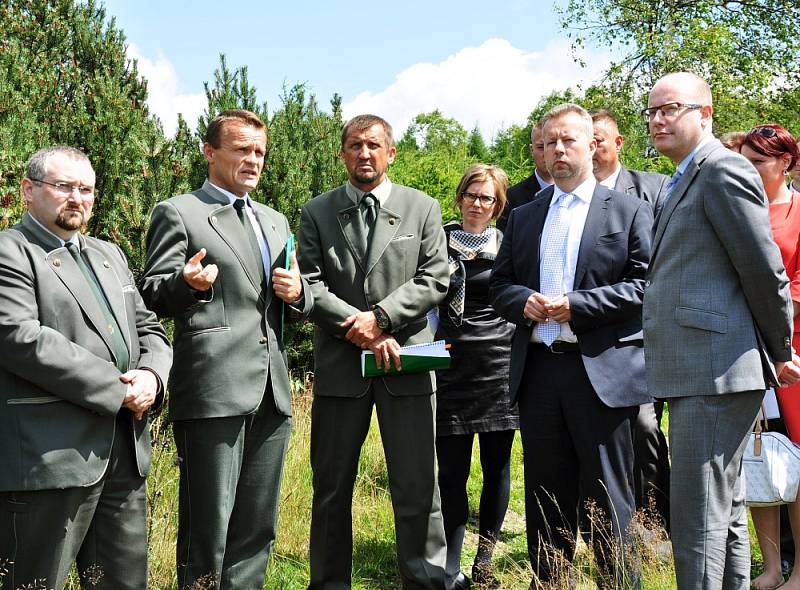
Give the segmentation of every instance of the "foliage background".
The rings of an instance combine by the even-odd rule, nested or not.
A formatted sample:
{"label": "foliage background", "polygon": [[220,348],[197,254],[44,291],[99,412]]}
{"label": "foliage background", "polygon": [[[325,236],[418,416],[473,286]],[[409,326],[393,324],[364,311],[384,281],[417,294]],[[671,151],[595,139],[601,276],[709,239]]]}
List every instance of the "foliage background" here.
{"label": "foliage background", "polygon": [[[223,54],[205,89],[209,105],[198,121],[180,120],[176,134],[169,138],[147,108],[147,82],[138,75],[136,62],[125,57],[125,35],[97,0],[3,0],[0,4],[0,230],[12,226],[24,213],[19,188],[26,160],[37,149],[60,142],[86,151],[97,173],[97,199],[88,232],[120,244],[136,274],[143,268],[144,238],[152,208],[159,200],[199,187],[206,173],[200,148],[208,121],[223,109],[237,107],[252,109],[269,124],[269,140],[264,173],[253,197],[283,212],[296,229],[303,202],[345,181],[344,168],[338,160],[339,135],[342,124],[341,97],[335,95],[323,104],[301,84],[285,86],[278,105],[266,105],[248,81],[247,65],[229,66]],[[630,168],[671,172],[672,164],[652,153],[639,114],[652,82],[665,72],[684,68],[708,77],[715,96],[715,133],[747,129],[757,123],[775,121],[800,134],[800,37],[796,29],[800,8],[795,0],[700,0],[690,3],[680,0],[560,0],[556,5],[565,32],[577,48],[589,43],[611,49],[619,58],[598,84],[550,95],[533,105],[526,125],[514,125],[487,139],[436,110],[418,115],[407,129],[398,131],[398,157],[390,172],[394,181],[418,188],[439,199],[446,220],[457,217],[453,202],[458,179],[469,164],[479,161],[499,164],[515,183],[532,173],[533,164],[528,151],[530,125],[552,106],[569,99],[590,108],[605,107],[615,112],[626,140],[621,159]],[[286,479],[283,507],[283,531],[271,572],[271,588],[300,588],[306,573],[307,512],[310,505],[310,475],[305,448],[307,437],[307,399],[300,395],[311,367],[310,326],[304,323],[290,331],[290,362],[298,391],[298,413]],[[379,443],[373,428],[362,459],[357,490],[356,530],[370,533],[357,541],[357,588],[396,588],[390,509]],[[158,420],[155,427],[158,456],[151,483],[154,588],[171,587],[171,545],[174,541],[175,489],[174,451]],[[505,587],[528,587],[518,521],[522,510],[517,445],[508,548],[504,552]],[[648,582],[649,588],[671,587],[670,573],[656,567]],[[477,504],[478,469],[469,483],[473,505]]]}

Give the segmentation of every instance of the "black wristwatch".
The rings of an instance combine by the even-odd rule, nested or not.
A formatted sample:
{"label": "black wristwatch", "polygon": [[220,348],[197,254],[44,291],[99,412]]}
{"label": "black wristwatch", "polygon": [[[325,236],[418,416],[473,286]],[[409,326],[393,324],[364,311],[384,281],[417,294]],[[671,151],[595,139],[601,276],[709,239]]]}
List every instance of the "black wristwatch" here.
{"label": "black wristwatch", "polygon": [[388,315],[386,313],[381,307],[376,305],[372,309],[373,315],[374,313],[376,319],[377,325],[382,331],[389,331],[391,327],[391,322]]}

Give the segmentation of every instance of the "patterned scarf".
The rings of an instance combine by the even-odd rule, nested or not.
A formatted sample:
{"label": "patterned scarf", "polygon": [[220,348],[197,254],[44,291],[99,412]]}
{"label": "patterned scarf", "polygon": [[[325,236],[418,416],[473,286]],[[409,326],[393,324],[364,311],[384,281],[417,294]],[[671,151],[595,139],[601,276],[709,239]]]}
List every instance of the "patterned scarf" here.
{"label": "patterned scarf", "polygon": [[472,260],[491,242],[495,241],[496,229],[490,225],[482,233],[476,234],[460,230],[454,230],[450,232],[448,246],[449,250],[454,251],[456,257],[449,252],[448,260],[451,278],[452,297],[449,303],[448,315],[453,322],[455,326],[460,326],[463,321],[464,303],[466,294],[465,289],[466,273],[463,260]]}

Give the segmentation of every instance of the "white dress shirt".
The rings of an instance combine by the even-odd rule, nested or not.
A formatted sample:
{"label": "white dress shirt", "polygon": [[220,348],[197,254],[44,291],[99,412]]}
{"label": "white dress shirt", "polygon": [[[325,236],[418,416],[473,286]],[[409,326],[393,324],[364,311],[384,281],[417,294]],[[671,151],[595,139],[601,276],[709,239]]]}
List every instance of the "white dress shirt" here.
{"label": "white dress shirt", "polygon": [[368,192],[372,194],[378,201],[380,206],[384,206],[390,195],[392,188],[392,183],[387,175],[380,184],[370,191],[364,191],[354,186],[348,181],[345,186],[346,192],[354,202],[354,203],[359,204],[362,196]]}
{"label": "white dress shirt", "polygon": [[[590,177],[570,193],[573,195],[567,209],[569,227],[565,257],[563,264],[562,289],[563,295],[574,290],[574,282],[578,256],[582,236],[592,197],[597,183],[594,177]],[[565,193],[558,186],[554,184],[554,192],[545,221],[539,246],[540,273],[542,273],[544,248],[548,240],[554,207]],[[577,338],[568,324],[564,323],[561,327],[561,331],[557,340],[575,343]],[[531,342],[542,342],[534,328],[531,337]]]}
{"label": "white dress shirt", "polygon": [[621,166],[622,165],[618,164],[616,170],[609,176],[605,179],[599,182],[602,186],[614,190],[616,184],[618,179],[618,177],[621,171]]}
{"label": "white dress shirt", "polygon": [[214,184],[209,181],[209,183],[226,196],[232,205],[239,199],[244,199],[245,203],[244,210],[250,222],[253,231],[256,237],[261,252],[262,262],[264,268],[266,284],[269,285],[271,278],[270,274],[271,262],[270,251],[257,217],[253,208],[252,203],[247,193],[242,198]]}

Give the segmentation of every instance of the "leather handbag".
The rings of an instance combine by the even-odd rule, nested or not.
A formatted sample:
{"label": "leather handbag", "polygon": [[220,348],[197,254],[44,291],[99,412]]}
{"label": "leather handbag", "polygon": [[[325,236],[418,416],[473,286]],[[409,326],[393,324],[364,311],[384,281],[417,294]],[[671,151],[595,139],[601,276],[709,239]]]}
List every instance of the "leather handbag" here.
{"label": "leather handbag", "polygon": [[[776,432],[770,432],[762,427],[761,416],[766,414],[762,412],[756,420],[754,431],[750,433],[742,462],[746,488],[746,505],[755,507],[779,505],[794,502],[797,497],[798,487],[800,483],[800,449],[785,436]],[[764,427],[769,427],[766,419]]]}

